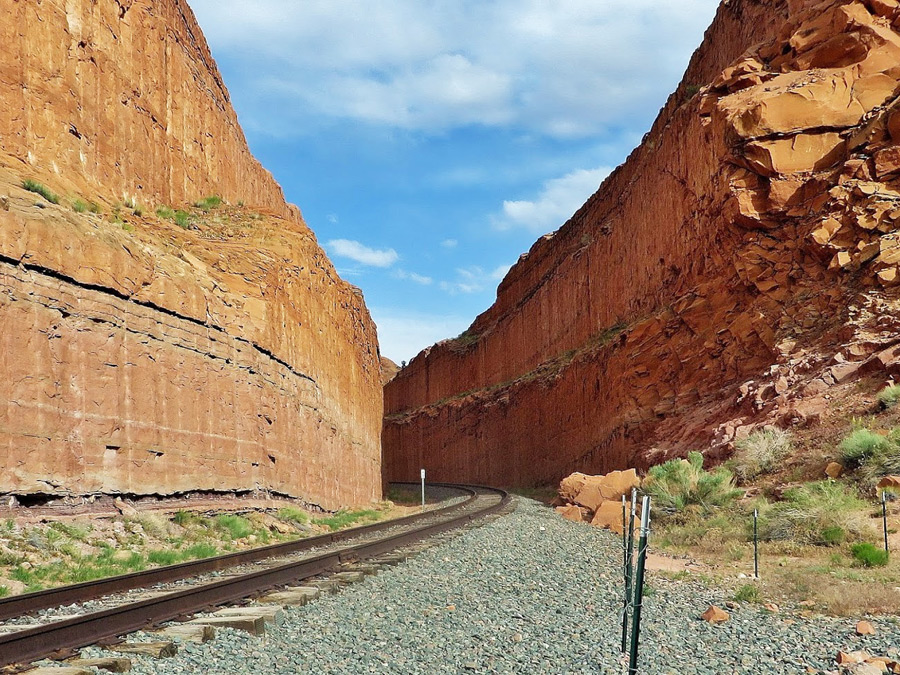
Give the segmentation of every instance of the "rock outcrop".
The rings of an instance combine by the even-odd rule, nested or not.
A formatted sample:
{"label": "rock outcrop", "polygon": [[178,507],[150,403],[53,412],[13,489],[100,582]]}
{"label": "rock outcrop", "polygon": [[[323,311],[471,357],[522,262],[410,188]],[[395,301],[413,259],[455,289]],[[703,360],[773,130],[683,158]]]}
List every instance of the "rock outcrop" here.
{"label": "rock outcrop", "polygon": [[683,79],[640,146],[560,230],[539,240],[501,282],[496,303],[461,336],[425,350],[386,386],[384,440],[387,477],[410,480],[421,465],[436,479],[511,484],[549,484],[574,471],[602,473],[631,466],[642,468],[698,447],[712,448],[713,457],[729,454],[733,442],[758,424],[810,424],[828,412],[821,399],[830,388],[868,374],[899,375],[900,197],[900,7],[894,0],[733,0],[723,3]]}
{"label": "rock outcrop", "polygon": [[[341,280],[294,206],[286,204],[280,187],[250,154],[225,88],[189,7],[181,0],[45,0],[41,2],[0,1],[0,229],[0,493],[74,495],[90,493],[168,494],[186,491],[276,491],[328,508],[367,502],[381,496],[381,370],[374,327],[359,290]],[[61,196],[58,206],[21,188],[23,179],[36,179]],[[212,194],[223,197],[227,205],[190,210],[185,204]],[[179,223],[150,214],[162,204],[186,209]]]}

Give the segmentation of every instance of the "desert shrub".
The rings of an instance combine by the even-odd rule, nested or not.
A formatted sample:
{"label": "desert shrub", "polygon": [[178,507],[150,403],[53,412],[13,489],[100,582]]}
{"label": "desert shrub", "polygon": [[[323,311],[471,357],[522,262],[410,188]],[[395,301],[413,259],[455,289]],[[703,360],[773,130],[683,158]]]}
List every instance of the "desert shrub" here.
{"label": "desert shrub", "polygon": [[827,546],[839,546],[846,540],[846,533],[842,527],[834,525],[823,528],[821,532],[822,543]]}
{"label": "desert shrub", "polygon": [[878,393],[877,399],[882,408],[886,409],[894,407],[900,400],[900,386],[896,385],[890,385]]}
{"label": "desert shrub", "polygon": [[194,206],[203,210],[206,211],[219,207],[223,202],[222,198],[216,195],[211,195],[195,202]]}
{"label": "desert shrub", "polygon": [[243,517],[234,515],[220,515],[215,518],[215,525],[220,529],[228,532],[233,539],[240,539],[248,536],[253,533],[253,527],[250,521]]}
{"label": "desert shrub", "polygon": [[100,213],[100,206],[94,202],[86,201],[80,198],[74,200],[72,208],[75,212],[80,213],[90,212],[91,213]]}
{"label": "desert shrub", "polygon": [[896,447],[890,439],[866,428],[857,428],[851,434],[844,438],[840,445],[841,459],[845,466],[851,469],[856,469],[877,456],[889,452]]}
{"label": "desert shrub", "polygon": [[287,507],[279,510],[277,514],[278,518],[282,520],[292,522],[299,525],[304,525],[308,522],[309,518],[308,514],[297,508],[291,507]]}
{"label": "desert shrub", "polygon": [[22,182],[22,186],[25,190],[36,193],[40,195],[49,202],[55,204],[59,204],[59,197],[46,186],[39,182],[29,179],[27,179]]}
{"label": "desert shrub", "polygon": [[782,501],[774,504],[761,512],[760,534],[763,539],[774,540],[791,540],[799,543],[819,545],[837,545],[848,534],[863,536],[871,529],[865,512],[868,505],[844,484],[832,481],[821,481],[806,484],[787,491]]}
{"label": "desert shrub", "polygon": [[854,544],[851,548],[851,553],[854,559],[860,564],[865,567],[877,567],[886,566],[889,560],[889,553],[886,551],[868,542]]}
{"label": "desert shrub", "polygon": [[713,507],[728,505],[743,493],[739,490],[735,489],[731,472],[721,466],[713,471],[703,471],[703,456],[698,452],[690,452],[687,460],[675,459],[653,467],[649,471],[644,490],[652,499],[653,507],[662,513],[671,514],[681,511],[691,505],[696,505],[707,512]]}
{"label": "desert shrub", "polygon": [[733,597],[734,600],[740,602],[748,602],[757,603],[761,601],[761,596],[759,588],[754,584],[746,584],[738,588]]}
{"label": "desert shrub", "polygon": [[740,481],[747,481],[770,471],[790,453],[792,445],[790,433],[780,429],[771,428],[752,432],[746,439],[736,443],[737,450],[730,464],[735,475]]}
{"label": "desert shrub", "polygon": [[190,225],[192,220],[190,214],[181,210],[175,212],[173,219],[176,225],[186,230]]}
{"label": "desert shrub", "polygon": [[157,208],[155,212],[158,217],[171,220],[175,218],[175,211],[167,206],[164,205]]}

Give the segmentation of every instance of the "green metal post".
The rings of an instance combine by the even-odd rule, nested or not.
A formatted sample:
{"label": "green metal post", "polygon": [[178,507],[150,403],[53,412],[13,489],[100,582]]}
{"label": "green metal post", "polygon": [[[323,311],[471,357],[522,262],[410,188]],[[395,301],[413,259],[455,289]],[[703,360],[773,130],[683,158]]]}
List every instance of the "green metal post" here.
{"label": "green metal post", "polygon": [[628,674],[637,674],[638,651],[643,594],[644,576],[649,533],[650,513],[650,496],[644,496],[642,504],[640,536],[638,551],[637,567],[635,572],[634,589],[635,599],[632,616],[632,626]]}

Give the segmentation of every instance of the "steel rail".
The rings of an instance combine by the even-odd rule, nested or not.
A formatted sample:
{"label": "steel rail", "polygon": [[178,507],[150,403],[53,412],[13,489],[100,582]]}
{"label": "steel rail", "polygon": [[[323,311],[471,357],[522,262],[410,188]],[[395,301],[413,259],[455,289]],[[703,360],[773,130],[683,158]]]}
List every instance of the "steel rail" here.
{"label": "steel rail", "polygon": [[[254,595],[271,588],[288,584],[336,569],[344,562],[369,558],[466,524],[474,520],[499,511],[508,504],[511,495],[500,489],[478,487],[471,490],[492,492],[500,498],[496,503],[472,513],[464,513],[437,523],[337,551],[322,554],[301,561],[281,565],[97,612],[0,636],[0,666],[27,663],[58,651],[79,648],[170,620]],[[444,483],[443,487],[461,487]],[[425,512],[433,516],[439,511]]]}
{"label": "steel rail", "polygon": [[[27,615],[40,610],[92,600],[100,597],[163,583],[169,583],[206,573],[220,571],[227,568],[300,552],[410,523],[460,508],[476,499],[476,492],[472,488],[449,484],[429,484],[433,486],[456,489],[469,496],[464,502],[396,519],[348,529],[337,532],[182,563],[24,594],[0,598],[0,621]],[[408,483],[393,483],[399,485]]]}

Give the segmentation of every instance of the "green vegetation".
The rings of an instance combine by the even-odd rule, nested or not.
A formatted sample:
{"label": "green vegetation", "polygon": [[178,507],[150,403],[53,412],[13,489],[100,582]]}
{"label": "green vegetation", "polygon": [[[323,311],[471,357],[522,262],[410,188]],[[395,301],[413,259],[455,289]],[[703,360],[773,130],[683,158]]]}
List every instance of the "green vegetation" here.
{"label": "green vegetation", "polygon": [[378,520],[380,516],[378,512],[373,510],[364,510],[354,511],[342,509],[331,516],[315,519],[314,523],[318,525],[326,527],[333,532],[350,526],[362,522]]}
{"label": "green vegetation", "polygon": [[868,542],[854,544],[851,548],[851,553],[854,559],[861,565],[868,568],[875,567],[882,567],[887,565],[889,560],[889,553],[886,551]]}
{"label": "green vegetation", "polygon": [[790,453],[792,446],[791,437],[789,433],[776,428],[753,431],[746,439],[736,443],[737,451],[728,465],[741,482],[745,482],[771,471]]}
{"label": "green vegetation", "polygon": [[167,206],[164,205],[157,208],[155,212],[159,218],[173,220],[175,217],[175,211]]}
{"label": "green vegetation", "polygon": [[842,461],[847,468],[852,469],[858,468],[873,458],[890,451],[892,444],[890,440],[885,436],[872,431],[866,428],[860,428],[855,430],[841,442],[840,448]]}
{"label": "green vegetation", "polygon": [[59,197],[46,186],[39,182],[29,179],[27,179],[22,182],[22,186],[25,190],[39,194],[47,201],[54,204],[59,204]]}
{"label": "green vegetation", "polygon": [[759,587],[754,584],[746,584],[738,588],[733,597],[734,601],[742,602],[759,603],[761,600],[761,595]]}
{"label": "green vegetation", "polygon": [[222,198],[216,195],[210,195],[194,203],[194,206],[204,211],[208,211],[219,207],[223,202]]}
{"label": "green vegetation", "polygon": [[309,522],[309,518],[308,514],[297,508],[291,507],[287,507],[279,510],[277,513],[279,519],[284,521],[291,522],[298,525],[305,525]]}
{"label": "green vegetation", "polygon": [[86,201],[80,198],[76,198],[73,203],[72,207],[75,212],[80,213],[90,212],[91,213],[97,214],[101,212],[100,206],[94,202],[90,201]]}
{"label": "green vegetation", "polygon": [[209,544],[197,544],[182,550],[159,550],[151,551],[147,556],[147,560],[150,564],[162,566],[177,564],[186,561],[213,557],[218,554],[218,550],[213,546]]}
{"label": "green vegetation", "polygon": [[890,385],[877,394],[877,400],[882,408],[887,409],[894,407],[900,400],[900,386],[896,385]]}
{"label": "green vegetation", "polygon": [[690,452],[687,460],[675,459],[650,468],[645,490],[653,500],[654,507],[664,514],[673,514],[683,510],[689,506],[695,505],[705,512],[710,512],[713,508],[729,505],[742,494],[740,490],[735,489],[731,472],[722,467],[709,471],[703,471],[703,456],[697,452]]}
{"label": "green vegetation", "polygon": [[3,585],[0,585],[0,598],[6,597],[10,595],[10,590],[7,586]]}
{"label": "green vegetation", "polygon": [[187,212],[180,210],[175,212],[173,219],[176,225],[177,225],[183,229],[188,229],[192,221],[191,215]]}
{"label": "green vegetation", "polygon": [[196,513],[191,511],[179,510],[173,515],[173,522],[180,526],[185,527],[191,523],[196,521],[200,518]]}
{"label": "green vegetation", "polygon": [[870,527],[865,516],[866,503],[858,497],[852,489],[842,483],[827,480],[805,484],[785,492],[783,500],[761,510],[760,538],[776,541],[789,541],[805,544],[834,546],[844,541],[847,535],[862,536],[868,533]]}
{"label": "green vegetation", "polygon": [[854,430],[840,444],[841,460],[846,467],[852,470],[857,470],[860,478],[869,486],[875,483],[881,476],[900,473],[900,429],[893,429],[889,433],[883,434],[863,427]]}
{"label": "green vegetation", "polygon": [[227,515],[223,514],[216,517],[214,521],[217,528],[228,532],[232,539],[241,539],[249,536],[254,533],[254,528],[250,521],[243,517],[235,515]]}

